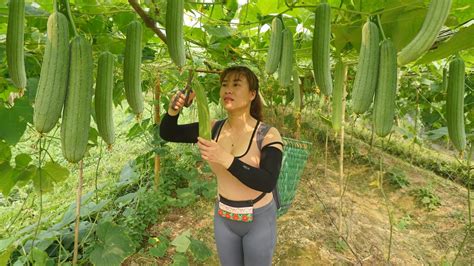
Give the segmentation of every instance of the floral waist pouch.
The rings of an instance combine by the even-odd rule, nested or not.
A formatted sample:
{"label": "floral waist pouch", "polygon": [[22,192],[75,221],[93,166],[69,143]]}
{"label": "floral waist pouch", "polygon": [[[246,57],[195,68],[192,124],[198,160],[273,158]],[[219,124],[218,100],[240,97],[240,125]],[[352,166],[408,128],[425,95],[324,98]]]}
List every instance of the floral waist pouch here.
{"label": "floral waist pouch", "polygon": [[226,198],[219,194],[218,211],[219,216],[230,220],[244,222],[253,222],[253,216],[254,204],[263,198],[267,194],[264,192],[256,198],[252,200],[240,201],[236,201],[230,200]]}

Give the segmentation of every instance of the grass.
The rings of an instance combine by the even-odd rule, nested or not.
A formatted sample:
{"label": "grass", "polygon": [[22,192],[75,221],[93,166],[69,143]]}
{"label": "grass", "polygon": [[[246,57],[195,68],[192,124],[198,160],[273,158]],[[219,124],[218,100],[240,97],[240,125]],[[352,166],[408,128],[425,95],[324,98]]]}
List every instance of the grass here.
{"label": "grass", "polygon": [[[142,153],[146,150],[146,144],[141,141],[137,140],[132,143],[128,142],[124,136],[133,123],[130,115],[125,114],[121,108],[116,108],[114,115],[117,136],[116,141],[111,152],[104,151],[102,157],[100,165],[96,168],[98,159],[100,155],[100,150],[98,147],[89,149],[89,153],[84,160],[84,184],[83,195],[95,190],[95,179],[97,171],[98,185],[102,188],[97,192],[100,198],[106,197],[113,184],[118,181],[120,171],[127,161]],[[0,236],[5,237],[10,236],[22,228],[36,223],[39,212],[39,195],[28,185],[20,188],[15,187],[7,199],[0,196],[0,201],[3,206],[0,209],[0,224],[2,224],[0,231]],[[60,164],[66,167],[70,170],[70,174],[67,180],[55,185],[52,192],[44,194],[42,199],[43,211],[50,219],[43,226],[47,226],[57,221],[66,211],[70,203],[74,202],[78,176],[78,166],[75,164],[66,163],[62,156],[59,139],[58,140],[60,130],[56,130],[56,134],[52,136],[49,152]],[[12,149],[13,157],[20,153],[27,153],[33,155],[36,153],[33,145],[37,136],[35,132],[30,129],[25,135],[22,141]],[[19,210],[23,210],[19,219],[9,228],[8,232],[4,230],[10,225],[12,218],[16,216]],[[25,205],[23,209],[21,208],[24,203]],[[119,151],[127,151],[126,153]]]}

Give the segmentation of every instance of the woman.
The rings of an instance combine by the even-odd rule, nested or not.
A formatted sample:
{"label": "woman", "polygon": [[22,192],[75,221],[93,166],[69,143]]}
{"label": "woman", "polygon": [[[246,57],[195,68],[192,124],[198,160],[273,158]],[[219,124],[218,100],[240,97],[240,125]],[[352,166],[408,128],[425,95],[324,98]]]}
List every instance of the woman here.
{"label": "woman", "polygon": [[176,94],[171,101],[168,112],[163,119],[160,126],[160,135],[164,140],[178,142],[197,143],[203,159],[207,161],[217,178],[218,190],[218,199],[215,206],[214,223],[214,231],[218,254],[222,265],[271,265],[273,252],[276,242],[276,206],[272,192],[277,182],[282,159],[282,142],[280,134],[276,128],[270,127],[261,122],[262,117],[261,110],[262,106],[258,91],[259,87],[256,75],[248,67],[236,66],[225,69],[220,76],[220,102],[229,115],[226,119],[212,123],[213,140],[206,140],[198,137],[198,124],[194,123],[182,125],[177,124],[179,112],[185,103],[185,96],[181,93]]}

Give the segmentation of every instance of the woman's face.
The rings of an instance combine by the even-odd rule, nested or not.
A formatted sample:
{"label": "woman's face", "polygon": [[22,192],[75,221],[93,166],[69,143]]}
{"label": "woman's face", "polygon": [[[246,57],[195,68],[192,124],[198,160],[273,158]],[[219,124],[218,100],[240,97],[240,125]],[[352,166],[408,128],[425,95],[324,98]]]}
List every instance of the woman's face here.
{"label": "woman's face", "polygon": [[256,96],[256,91],[250,91],[248,80],[246,79],[245,75],[237,73],[228,73],[222,81],[220,91],[220,99],[223,106],[225,110],[230,111],[243,109],[244,110],[250,110],[250,106],[251,102]]}

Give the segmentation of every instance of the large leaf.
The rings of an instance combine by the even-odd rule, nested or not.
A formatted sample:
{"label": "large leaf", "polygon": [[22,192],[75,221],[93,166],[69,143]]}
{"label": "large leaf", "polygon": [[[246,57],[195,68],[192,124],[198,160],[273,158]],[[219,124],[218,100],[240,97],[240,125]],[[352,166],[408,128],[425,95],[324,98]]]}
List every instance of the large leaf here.
{"label": "large leaf", "polygon": [[58,183],[65,180],[69,175],[69,170],[55,162],[47,162],[43,168],[38,169],[36,174],[33,178],[34,186],[37,191],[48,192],[52,191],[53,187],[53,182]]}
{"label": "large leaf", "polygon": [[[76,203],[74,200],[69,206],[66,212],[65,212],[61,221],[58,225],[59,227],[63,227],[65,225],[69,224],[75,220],[76,207]],[[90,201],[90,200],[94,194],[94,191],[91,191],[82,196],[80,201],[82,206]],[[88,211],[81,207],[81,217],[83,217],[83,213],[87,212]],[[99,208],[103,201],[111,201],[109,200],[104,200],[100,202],[99,202],[98,206]]]}
{"label": "large leaf", "polygon": [[13,238],[4,239],[0,240],[0,265],[7,265],[10,258],[11,254],[16,248],[14,244],[15,238],[11,237]]}
{"label": "large leaf", "polygon": [[160,235],[159,237],[155,238],[151,238],[149,239],[149,243],[154,246],[149,250],[149,252],[150,254],[156,257],[162,257],[165,255],[170,243],[168,242],[170,242],[166,236]]}
{"label": "large leaf", "polygon": [[34,265],[41,266],[45,266],[48,264],[46,264],[49,257],[47,253],[46,252],[35,247],[34,246],[30,254],[30,260],[33,264]]}
{"label": "large leaf", "polygon": [[388,2],[390,3],[385,7],[386,12],[381,15],[381,19],[383,30],[386,36],[391,38],[393,40],[394,44],[398,51],[404,47],[416,36],[420,29],[425,18],[427,9],[423,4],[423,0],[397,0]]}
{"label": "large leaf", "polygon": [[456,17],[458,21],[458,23],[460,23],[471,20],[474,16],[474,5],[472,1],[473,0],[454,0],[456,1],[452,1],[451,13],[455,14]]}
{"label": "large leaf", "polygon": [[185,253],[188,249],[191,242],[189,238],[191,234],[189,230],[186,230],[175,238],[171,243],[172,245],[176,247],[176,251],[181,253]]}
{"label": "large leaf", "polygon": [[2,124],[0,128],[0,139],[4,139],[8,144],[12,145],[16,145],[25,132],[26,128],[28,122],[32,122],[32,118],[33,110],[31,106],[27,97],[23,97],[16,100],[15,105],[11,108],[5,108],[2,103],[0,106],[0,120]]}
{"label": "large leaf", "polygon": [[[239,13],[239,19],[241,23],[249,23],[259,21],[260,16],[261,18],[261,13],[259,9],[253,1],[249,1],[248,3],[242,6],[241,5],[241,10]],[[239,31],[243,30],[241,27],[247,28],[249,26],[244,26],[239,24]]]}
{"label": "large leaf", "polygon": [[474,34],[474,24],[460,30],[451,38],[445,42],[441,43],[435,50],[431,50],[427,53],[420,59],[415,64],[423,64],[427,63],[444,58],[446,58],[451,55],[462,50],[470,49],[474,47],[474,42],[473,38]]}
{"label": "large leaf", "polygon": [[120,265],[123,261],[126,258],[134,252],[134,250],[132,242],[126,234],[124,229],[110,222],[105,222],[98,225],[97,230],[98,242],[94,245],[92,253],[90,255],[90,261],[96,265]]}
{"label": "large leaf", "polygon": [[15,182],[21,181],[23,183],[22,185],[26,184],[28,181],[34,177],[37,171],[37,169],[36,165],[30,164],[32,160],[31,156],[27,154],[20,154],[15,157],[15,166],[14,170],[13,177],[15,180]]}
{"label": "large leaf", "polygon": [[189,265],[188,258],[183,254],[178,254],[180,253],[173,255],[173,262],[172,266],[187,266]]}
{"label": "large leaf", "polygon": [[0,164],[0,190],[5,197],[7,197],[14,185],[15,185],[16,181],[13,175],[13,169],[10,165],[9,163],[5,162]]}
{"label": "large leaf", "polygon": [[15,160],[16,168],[22,169],[20,168],[26,168],[32,160],[31,156],[23,153],[24,154],[18,154],[15,158]]}
{"label": "large leaf", "polygon": [[347,43],[350,43],[356,51],[360,51],[362,28],[362,22],[356,22],[356,23],[345,25],[341,25],[337,24],[332,26],[331,30],[335,37],[333,40],[335,47],[337,51],[341,51],[345,47]]}
{"label": "large leaf", "polygon": [[216,39],[224,38],[232,36],[231,35],[231,33],[228,27],[220,25],[216,25],[218,26],[204,26],[204,27],[208,33]]}
{"label": "large leaf", "polygon": [[12,155],[10,147],[5,143],[1,141],[0,142],[0,164],[4,162],[8,162],[9,163],[11,159]]}
{"label": "large leaf", "polygon": [[[277,14],[287,9],[287,7],[284,2],[285,1],[265,0],[260,0],[258,1],[257,2],[257,6],[260,11],[262,16],[265,16],[271,14]],[[245,12],[245,9],[244,11],[241,12]]]}
{"label": "large leaf", "polygon": [[196,259],[198,261],[202,262],[212,256],[212,253],[210,249],[206,246],[204,242],[191,238],[190,249],[191,252]]}

